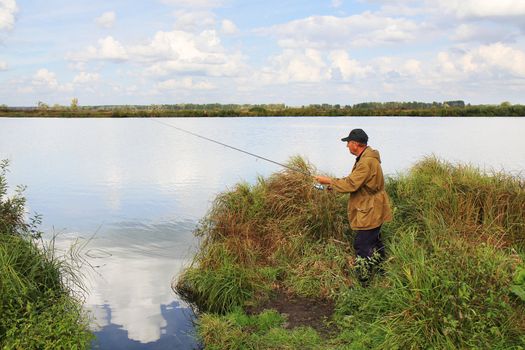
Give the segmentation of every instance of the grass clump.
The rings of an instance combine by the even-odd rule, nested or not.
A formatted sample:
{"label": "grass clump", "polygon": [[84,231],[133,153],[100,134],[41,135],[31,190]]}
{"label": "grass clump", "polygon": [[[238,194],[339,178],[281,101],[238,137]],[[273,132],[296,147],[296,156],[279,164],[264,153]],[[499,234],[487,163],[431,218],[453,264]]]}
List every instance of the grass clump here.
{"label": "grass clump", "polygon": [[[349,269],[348,261],[345,257],[349,255],[349,244],[342,241],[346,227],[345,210],[339,199],[328,193],[319,191],[313,188],[310,177],[298,172],[288,170],[265,179],[259,178],[255,185],[239,184],[232,190],[219,195],[197,231],[197,235],[202,237],[201,249],[190,266],[179,279],[175,287],[178,292],[194,301],[201,310],[224,313],[255,299],[264,298],[275,283],[281,283],[303,295],[319,294],[320,287],[323,297],[336,294],[338,287],[351,285],[350,278],[342,272]],[[298,157],[288,164],[304,173],[312,172],[312,167]],[[314,257],[326,257],[323,262]],[[332,242],[327,247],[326,242]]]}
{"label": "grass clump", "polygon": [[209,247],[214,250],[209,252],[207,257],[210,261],[214,261],[214,265],[208,264],[205,269],[199,269],[193,268],[186,271],[184,275],[184,285],[179,284],[179,291],[195,302],[202,308],[214,312],[221,312],[229,310],[239,305],[253,296],[254,291],[259,287],[257,280],[259,276],[248,268],[235,262],[230,253],[220,244],[216,244]]}
{"label": "grass clump", "polygon": [[286,322],[285,318],[274,310],[268,310],[263,312],[258,315],[246,315],[241,308],[236,308],[227,315],[223,316],[214,315],[209,313],[202,316],[199,322],[198,330],[202,341],[206,345],[206,349],[218,350],[227,349],[248,349],[252,350],[279,349],[317,349],[321,345],[322,341],[318,334],[312,328],[304,327],[288,330],[281,327]]}
{"label": "grass clump", "polygon": [[80,281],[71,265],[53,255],[53,244],[44,245],[35,225],[37,219],[27,225],[24,220],[25,200],[20,189],[12,198],[7,198],[7,183],[5,179],[7,162],[3,162],[0,168],[0,311],[0,349],[80,349],[89,347],[92,335],[88,328],[88,317],[82,309],[80,299],[73,292],[73,285],[80,286]]}
{"label": "grass clump", "polygon": [[348,246],[331,240],[323,244],[306,244],[301,252],[299,257],[292,263],[288,263],[287,278],[283,281],[283,285],[288,289],[301,296],[316,298],[320,296],[332,298],[336,297],[341,290],[350,286],[353,282],[350,276],[350,268],[353,264],[353,260],[349,260]]}
{"label": "grass clump", "polygon": [[367,289],[360,288],[348,291],[338,301],[338,319],[342,321],[351,316],[353,322],[345,327],[350,337],[355,337],[354,331],[375,334],[368,345],[372,348],[401,348],[420,349],[430,347],[438,349],[473,348],[509,348],[523,344],[524,308],[509,293],[509,284],[512,279],[514,260],[497,248],[486,245],[474,247],[463,240],[451,237],[441,241],[428,251],[418,241],[418,231],[414,229],[394,238],[391,248],[391,259],[387,264],[387,276]]}
{"label": "grass clump", "polygon": [[[382,267],[385,274],[374,276],[368,289],[355,282],[359,265],[351,244],[353,233],[347,231],[346,196],[313,189],[310,177],[288,170],[275,174],[252,185],[242,184],[219,196],[197,231],[203,243],[193,263],[178,281],[177,288],[199,294],[205,302],[195,300],[201,312],[199,332],[206,347],[226,349],[307,348],[346,349],[525,349],[525,272],[523,243],[525,238],[525,184],[523,179],[500,173],[487,174],[473,167],[452,164],[433,158],[425,158],[405,174],[388,179],[386,186],[394,208],[394,221],[383,226],[382,233],[389,257]],[[277,290],[304,297],[336,303],[335,313],[326,326],[330,331],[320,333],[306,326],[287,330],[286,323],[276,324],[262,332],[254,325],[253,316],[240,316],[241,310],[270,300]],[[293,158],[289,165],[307,173],[315,173],[315,169],[300,158]],[[229,269],[238,271],[227,278],[226,289],[222,271]],[[293,340],[300,334],[302,341]]]}
{"label": "grass clump", "polygon": [[445,230],[442,234],[457,235],[474,243],[483,241],[496,247],[511,246],[521,247],[525,242],[525,222],[524,218],[525,204],[525,181],[521,178],[513,177],[502,172],[487,174],[471,166],[450,164],[434,158],[426,158],[414,166],[408,174],[391,180],[387,188],[398,210],[398,219],[401,224],[409,223],[418,224],[424,233]]}

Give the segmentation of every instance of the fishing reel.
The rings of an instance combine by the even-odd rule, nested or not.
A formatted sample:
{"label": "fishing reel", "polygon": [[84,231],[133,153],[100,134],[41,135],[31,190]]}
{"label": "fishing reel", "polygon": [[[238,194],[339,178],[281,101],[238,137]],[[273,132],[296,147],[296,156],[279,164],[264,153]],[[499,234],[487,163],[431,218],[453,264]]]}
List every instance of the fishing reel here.
{"label": "fishing reel", "polygon": [[333,188],[329,185],[324,185],[319,183],[315,183],[314,186],[315,189],[322,191],[326,190],[331,191],[332,189]]}

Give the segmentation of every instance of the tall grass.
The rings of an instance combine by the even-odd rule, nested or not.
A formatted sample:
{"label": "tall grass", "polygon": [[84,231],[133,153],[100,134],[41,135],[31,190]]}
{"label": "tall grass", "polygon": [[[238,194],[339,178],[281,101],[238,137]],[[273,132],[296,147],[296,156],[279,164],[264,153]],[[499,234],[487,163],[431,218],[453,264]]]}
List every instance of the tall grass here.
{"label": "tall grass", "polygon": [[34,224],[28,223],[24,220],[25,200],[20,189],[13,197],[7,198],[7,183],[5,177],[7,163],[3,161],[0,173],[0,343],[1,349],[80,349],[89,347],[92,335],[88,328],[88,320],[76,293],[81,283],[77,272],[71,264],[55,256],[53,242],[44,245]]}
{"label": "tall grass", "polygon": [[[196,232],[202,239],[201,250],[174,287],[193,297],[203,314],[200,320],[199,333],[205,345],[211,348],[232,349],[314,348],[343,349],[525,349],[525,266],[523,262],[525,233],[525,181],[502,173],[485,173],[473,167],[453,164],[431,157],[420,161],[407,173],[388,180],[386,186],[394,207],[394,221],[383,226],[383,236],[386,242],[388,258],[384,265],[385,276],[375,276],[367,289],[355,283],[357,267],[351,243],[353,234],[346,227],[346,196],[314,190],[310,177],[288,170],[277,173],[252,185],[241,184],[219,196]],[[267,299],[277,286],[299,295],[332,299],[337,306],[332,322],[336,331],[330,340],[312,336],[304,343],[292,343],[293,332],[280,328],[281,342],[272,337],[268,346],[253,341],[259,336],[254,327],[242,322],[242,307]],[[315,167],[299,158],[293,158],[288,164],[306,173],[316,173]]]}
{"label": "tall grass", "polygon": [[202,221],[196,233],[203,239],[201,247],[192,264],[182,275],[174,287],[178,292],[194,301],[201,310],[223,313],[242,305],[249,300],[265,298],[276,282],[280,282],[303,295],[320,295],[326,297],[337,294],[338,289],[352,284],[348,271],[352,262],[346,258],[350,255],[349,244],[345,242],[346,222],[344,199],[315,189],[312,185],[311,178],[303,174],[314,171],[313,167],[300,158],[293,158],[288,165],[302,172],[286,170],[267,179],[259,178],[255,185],[239,184],[233,189],[218,196],[208,214]]}
{"label": "tall grass", "polygon": [[487,174],[471,166],[455,165],[431,157],[423,160],[416,164],[407,175],[391,180],[387,187],[398,209],[398,222],[404,224],[418,224],[425,231],[446,230],[449,235],[458,235],[472,242],[483,242],[500,247],[507,246],[522,247],[525,242],[525,179],[511,176],[502,172]]}

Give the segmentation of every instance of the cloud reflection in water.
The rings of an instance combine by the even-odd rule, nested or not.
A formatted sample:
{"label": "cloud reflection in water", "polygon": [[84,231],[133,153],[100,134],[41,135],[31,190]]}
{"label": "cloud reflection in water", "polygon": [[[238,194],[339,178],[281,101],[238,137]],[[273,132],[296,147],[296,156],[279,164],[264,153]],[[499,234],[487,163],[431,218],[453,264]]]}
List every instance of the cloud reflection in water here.
{"label": "cloud reflection in water", "polygon": [[[190,308],[175,295],[171,288],[171,281],[191,260],[195,247],[189,248],[194,240],[192,233],[195,223],[189,220],[177,222],[163,222],[155,224],[147,224],[130,221],[103,226],[93,237],[83,237],[77,232],[60,234],[57,243],[59,248],[65,250],[77,239],[82,243],[87,243],[81,254],[86,263],[82,269],[88,293],[84,306],[90,311],[93,318],[93,328],[98,339],[94,344],[101,349],[160,349],[171,348],[192,349],[198,345],[194,338],[192,321],[195,317]],[[185,347],[178,347],[173,344],[183,344]]]}
{"label": "cloud reflection in water", "polygon": [[193,321],[195,316],[190,309],[183,307],[180,303],[175,301],[168,305],[160,305],[161,315],[166,322],[165,326],[161,328],[161,332],[160,336],[157,340],[145,343],[132,339],[129,335],[127,330],[121,325],[115,324],[112,320],[112,313],[111,308],[108,304],[97,307],[98,312],[104,313],[108,323],[99,330],[95,332],[96,338],[92,345],[93,349],[127,349],[131,350],[140,349],[142,350],[147,349],[199,349],[199,345],[195,341],[193,333]]}

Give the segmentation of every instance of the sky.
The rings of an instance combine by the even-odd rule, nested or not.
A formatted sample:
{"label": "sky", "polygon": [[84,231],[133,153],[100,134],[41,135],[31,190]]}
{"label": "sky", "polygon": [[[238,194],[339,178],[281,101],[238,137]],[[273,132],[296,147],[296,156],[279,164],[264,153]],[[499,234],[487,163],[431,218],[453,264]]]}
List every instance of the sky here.
{"label": "sky", "polygon": [[50,105],[69,105],[74,97],[82,105],[209,103],[283,103],[294,106],[322,103],[346,105],[369,101],[443,101],[460,99],[473,104],[525,103],[525,0],[325,0],[313,1],[163,0],[45,0],[0,0],[0,104],[11,106],[36,106],[40,100]]}

